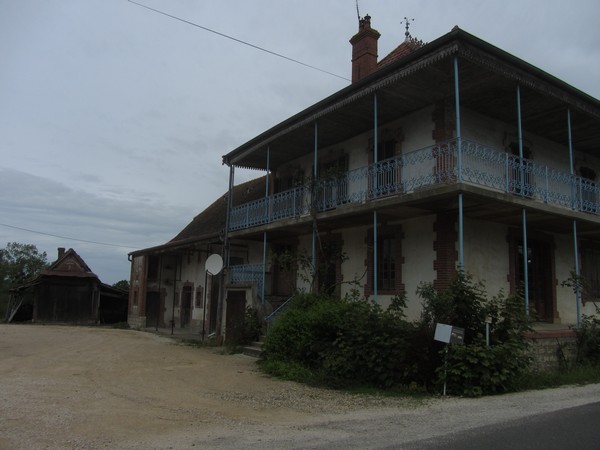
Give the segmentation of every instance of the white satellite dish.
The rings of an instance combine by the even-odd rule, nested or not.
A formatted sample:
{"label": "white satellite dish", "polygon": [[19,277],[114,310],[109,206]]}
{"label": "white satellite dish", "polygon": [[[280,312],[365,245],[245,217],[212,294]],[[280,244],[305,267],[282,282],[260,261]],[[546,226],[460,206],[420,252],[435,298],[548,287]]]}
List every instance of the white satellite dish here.
{"label": "white satellite dish", "polygon": [[218,254],[211,254],[207,259],[205,265],[205,271],[212,275],[216,275],[222,270],[223,266],[223,261],[222,257]]}

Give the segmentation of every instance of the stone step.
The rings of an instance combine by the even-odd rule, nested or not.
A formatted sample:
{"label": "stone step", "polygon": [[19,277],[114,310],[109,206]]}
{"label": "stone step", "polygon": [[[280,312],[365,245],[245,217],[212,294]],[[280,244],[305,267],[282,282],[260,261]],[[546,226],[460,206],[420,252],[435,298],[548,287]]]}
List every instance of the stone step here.
{"label": "stone step", "polygon": [[243,348],[243,354],[254,357],[258,358],[262,354],[264,341],[263,343],[263,338],[262,336],[260,341],[255,341],[248,345]]}

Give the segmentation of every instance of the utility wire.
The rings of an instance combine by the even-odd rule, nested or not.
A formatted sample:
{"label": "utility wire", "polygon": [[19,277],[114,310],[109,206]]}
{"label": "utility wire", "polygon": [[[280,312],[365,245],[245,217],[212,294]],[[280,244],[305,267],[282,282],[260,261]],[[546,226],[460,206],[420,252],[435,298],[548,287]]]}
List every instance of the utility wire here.
{"label": "utility wire", "polygon": [[193,26],[239,43],[267,53],[287,60],[312,69],[350,82],[351,80],[347,78],[317,67],[292,58],[245,41],[214,30],[193,22],[184,19],[150,7],[132,0],[128,0],[128,2],[157,13]]}
{"label": "utility wire", "polygon": [[28,229],[11,225],[0,223],[0,225],[5,227],[37,234],[54,237],[67,240],[88,243],[99,245],[130,249],[135,249],[136,247],[127,246],[123,245],[107,243],[94,241],[75,238],[62,236],[44,232]]}

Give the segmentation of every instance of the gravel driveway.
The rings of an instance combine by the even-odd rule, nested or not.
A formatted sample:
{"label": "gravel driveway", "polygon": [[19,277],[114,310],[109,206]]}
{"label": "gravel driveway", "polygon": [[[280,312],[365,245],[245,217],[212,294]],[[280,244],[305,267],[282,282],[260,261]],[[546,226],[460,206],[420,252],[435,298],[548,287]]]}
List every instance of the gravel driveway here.
{"label": "gravel driveway", "polygon": [[407,445],[417,440],[497,422],[589,403],[600,399],[600,384],[476,399],[439,398],[420,402],[410,399],[374,397],[313,388],[264,376],[257,370],[255,359],[241,355],[224,355],[215,349],[184,346],[171,339],[144,332],[98,328],[28,325],[0,325],[0,448],[12,449],[117,448],[127,449],[250,448],[376,448]]}

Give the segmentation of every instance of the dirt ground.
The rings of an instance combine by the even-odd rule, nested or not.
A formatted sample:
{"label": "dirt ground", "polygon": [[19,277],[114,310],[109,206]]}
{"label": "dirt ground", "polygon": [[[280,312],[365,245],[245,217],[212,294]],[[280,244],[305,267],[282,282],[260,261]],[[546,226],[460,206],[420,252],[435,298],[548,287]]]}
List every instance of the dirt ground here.
{"label": "dirt ground", "polygon": [[439,398],[421,402],[409,399],[373,397],[312,388],[267,377],[257,370],[255,359],[242,355],[223,355],[216,349],[185,346],[169,338],[146,332],[97,328],[31,325],[0,325],[0,449],[83,449],[298,448],[418,448],[418,440],[440,436],[471,428],[593,402],[600,400],[600,384],[476,399]]}
{"label": "dirt ground", "polygon": [[242,427],[283,423],[301,423],[319,414],[331,414],[364,408],[411,404],[403,399],[380,399],[312,388],[263,376],[257,369],[255,359],[244,355],[224,355],[220,349],[189,347],[169,338],[145,332],[99,328],[32,325],[0,325],[0,448],[151,448],[161,441],[157,448],[185,448],[182,442],[190,428],[206,437],[234,432]]}

